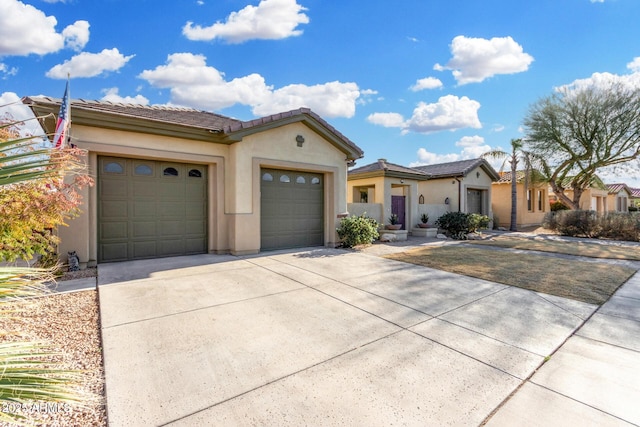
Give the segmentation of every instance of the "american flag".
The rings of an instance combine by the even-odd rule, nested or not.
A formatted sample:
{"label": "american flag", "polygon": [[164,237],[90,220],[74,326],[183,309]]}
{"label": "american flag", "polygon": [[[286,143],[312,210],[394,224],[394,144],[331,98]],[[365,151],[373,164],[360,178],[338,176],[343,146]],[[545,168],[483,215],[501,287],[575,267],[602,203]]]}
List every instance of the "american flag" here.
{"label": "american flag", "polygon": [[60,149],[64,148],[67,137],[69,127],[70,123],[70,112],[69,89],[69,80],[67,80],[66,88],[65,90],[60,109],[56,125],[55,134],[53,141],[54,147]]}

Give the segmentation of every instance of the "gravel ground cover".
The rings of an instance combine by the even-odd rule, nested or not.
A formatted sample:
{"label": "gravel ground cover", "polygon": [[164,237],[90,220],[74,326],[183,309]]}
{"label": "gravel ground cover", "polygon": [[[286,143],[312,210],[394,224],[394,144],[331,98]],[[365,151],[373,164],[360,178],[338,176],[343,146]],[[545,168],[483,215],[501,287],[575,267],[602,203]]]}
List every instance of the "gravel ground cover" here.
{"label": "gravel ground cover", "polygon": [[4,315],[0,317],[0,331],[10,331],[8,335],[0,337],[1,340],[24,341],[47,341],[53,350],[59,354],[51,357],[51,361],[62,363],[64,368],[82,371],[83,382],[78,386],[81,393],[95,395],[97,402],[85,408],[71,406],[54,408],[54,410],[36,410],[26,414],[31,425],[62,426],[106,426],[106,411],[104,397],[104,376],[100,332],[97,290],[89,290],[79,292],[52,294],[41,297],[7,303],[6,308],[14,311],[11,316]]}

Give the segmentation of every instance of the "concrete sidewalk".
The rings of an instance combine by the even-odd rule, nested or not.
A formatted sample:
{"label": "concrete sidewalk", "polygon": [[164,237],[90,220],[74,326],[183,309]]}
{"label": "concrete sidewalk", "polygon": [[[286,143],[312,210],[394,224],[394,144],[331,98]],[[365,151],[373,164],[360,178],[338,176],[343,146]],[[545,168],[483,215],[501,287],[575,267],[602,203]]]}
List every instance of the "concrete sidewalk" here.
{"label": "concrete sidewalk", "polygon": [[[639,401],[640,344],[637,275],[593,316],[596,306],[354,252],[327,248],[243,257],[207,255],[100,265],[99,285],[109,421],[111,426],[138,425],[479,425],[487,419],[494,425],[541,424],[564,424],[575,413],[581,424],[608,424],[640,423],[637,408],[624,402]],[[586,388],[594,394],[604,390],[611,396],[595,401]]]}

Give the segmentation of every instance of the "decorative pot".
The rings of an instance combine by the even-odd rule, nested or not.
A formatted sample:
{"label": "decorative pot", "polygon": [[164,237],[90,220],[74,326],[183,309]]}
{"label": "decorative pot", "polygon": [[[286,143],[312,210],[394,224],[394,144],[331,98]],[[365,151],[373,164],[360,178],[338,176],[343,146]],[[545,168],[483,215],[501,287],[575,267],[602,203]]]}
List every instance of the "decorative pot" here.
{"label": "decorative pot", "polygon": [[386,229],[391,230],[400,230],[402,228],[402,224],[388,224],[390,225],[386,225]]}
{"label": "decorative pot", "polygon": [[418,226],[420,228],[429,228],[430,226],[428,224],[424,223],[419,223]]}

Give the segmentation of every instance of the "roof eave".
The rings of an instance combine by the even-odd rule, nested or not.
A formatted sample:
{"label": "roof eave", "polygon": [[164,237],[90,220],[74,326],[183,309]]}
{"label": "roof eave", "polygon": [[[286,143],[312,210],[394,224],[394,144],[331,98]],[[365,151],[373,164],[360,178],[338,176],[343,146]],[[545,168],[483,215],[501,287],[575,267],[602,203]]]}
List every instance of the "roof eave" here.
{"label": "roof eave", "polygon": [[[126,131],[195,140],[228,144],[234,142],[225,140],[222,136],[221,130],[203,128],[166,122],[152,119],[135,117],[106,111],[87,109],[71,104],[71,124],[75,124],[113,130]],[[29,106],[37,117],[43,117],[40,121],[47,135],[52,135],[55,131],[56,122],[55,117],[59,109],[59,104],[39,101],[24,97],[23,102]]]}
{"label": "roof eave", "polygon": [[269,120],[259,124],[252,123],[237,130],[226,131],[225,136],[231,142],[236,142],[240,141],[246,136],[294,123],[301,122],[317,133],[337,148],[345,153],[347,161],[354,161],[363,157],[365,153],[353,143],[347,140],[311,115],[306,113],[299,113],[273,120]]}

